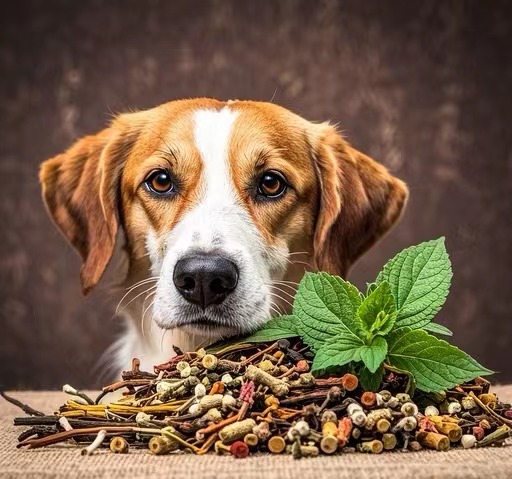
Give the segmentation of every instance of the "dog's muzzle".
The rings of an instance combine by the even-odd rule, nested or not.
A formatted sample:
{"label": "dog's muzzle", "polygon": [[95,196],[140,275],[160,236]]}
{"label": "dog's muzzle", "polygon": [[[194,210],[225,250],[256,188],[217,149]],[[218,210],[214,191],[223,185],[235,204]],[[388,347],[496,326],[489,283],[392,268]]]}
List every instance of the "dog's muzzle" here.
{"label": "dog's muzzle", "polygon": [[199,254],[194,254],[183,258],[178,261],[175,266],[173,276],[173,281],[176,288],[183,298],[189,302],[198,305],[204,310],[210,305],[222,303],[230,293],[234,291],[238,283],[239,271],[235,263],[223,257],[215,255]]}

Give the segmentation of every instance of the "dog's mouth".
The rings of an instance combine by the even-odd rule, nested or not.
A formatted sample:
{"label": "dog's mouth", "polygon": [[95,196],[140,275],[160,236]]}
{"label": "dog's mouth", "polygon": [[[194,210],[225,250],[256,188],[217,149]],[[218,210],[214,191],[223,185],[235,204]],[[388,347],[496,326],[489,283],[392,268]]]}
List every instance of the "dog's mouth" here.
{"label": "dog's mouth", "polygon": [[229,335],[236,334],[239,328],[237,326],[228,324],[224,321],[214,318],[203,316],[184,318],[179,321],[178,322],[175,327],[197,334],[202,334]]}

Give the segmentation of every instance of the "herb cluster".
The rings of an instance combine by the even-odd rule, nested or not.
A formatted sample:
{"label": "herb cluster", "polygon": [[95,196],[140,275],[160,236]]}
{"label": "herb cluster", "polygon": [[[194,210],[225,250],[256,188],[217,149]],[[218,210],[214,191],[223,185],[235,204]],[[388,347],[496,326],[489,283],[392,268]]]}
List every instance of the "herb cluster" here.
{"label": "herb cluster", "polygon": [[298,336],[315,352],[312,370],[314,374],[320,375],[334,368],[345,367],[356,371],[360,376],[362,387],[367,390],[376,390],[381,382],[384,368],[408,375],[412,386],[426,392],[442,391],[480,376],[493,373],[458,348],[431,334],[451,336],[451,331],[432,320],[446,300],[452,276],[451,264],[445,248],[444,237],[405,249],[386,264],[374,283],[369,284],[366,294],[361,293],[355,286],[339,277],[323,273],[306,273],[299,286],[293,304],[293,314],[274,318],[244,342],[262,342]]}

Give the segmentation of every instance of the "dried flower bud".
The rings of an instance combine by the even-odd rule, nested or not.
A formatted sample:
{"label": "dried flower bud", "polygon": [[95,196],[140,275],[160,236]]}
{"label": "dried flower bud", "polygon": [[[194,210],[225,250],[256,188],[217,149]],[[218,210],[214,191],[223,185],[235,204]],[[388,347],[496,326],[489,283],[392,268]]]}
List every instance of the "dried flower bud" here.
{"label": "dried flower bud", "polygon": [[486,393],[484,394],[479,394],[478,398],[482,403],[492,409],[495,409],[497,404],[497,398],[496,394],[492,393]]}
{"label": "dried flower bud", "polygon": [[325,410],[322,415],[321,422],[323,424],[326,422],[337,422],[338,419],[336,414],[335,412],[330,410]]}
{"label": "dried flower bud", "polygon": [[363,409],[361,405],[355,402],[351,402],[347,407],[347,414],[350,416],[356,412],[357,411],[363,411]]}
{"label": "dried flower bud", "polygon": [[411,402],[411,398],[409,394],[405,393],[398,393],[397,392],[396,397],[402,404],[407,402]]}
{"label": "dried flower bud", "polygon": [[448,406],[448,414],[453,415],[461,412],[461,404],[458,402],[450,402]]}
{"label": "dried flower bud", "polygon": [[471,448],[475,446],[477,442],[477,440],[475,436],[471,434],[466,434],[462,436],[460,441],[463,448],[467,449]]}
{"label": "dried flower bud", "polygon": [[463,409],[466,410],[471,410],[475,408],[476,407],[476,403],[472,396],[466,396],[461,399],[461,404]]}
{"label": "dried flower bud", "polygon": [[396,409],[401,406],[401,404],[399,400],[395,397],[391,397],[390,400],[389,400],[385,403],[386,407],[393,409]]}
{"label": "dried flower bud", "polygon": [[365,413],[361,410],[358,410],[353,413],[350,417],[353,423],[357,426],[363,426],[365,425],[367,421],[367,417]]}
{"label": "dried flower bud", "polygon": [[200,409],[199,404],[192,404],[189,408],[188,410],[189,414],[194,415],[198,414],[200,411]]}
{"label": "dried flower bud", "polygon": [[482,419],[479,423],[479,425],[482,429],[487,430],[491,429],[491,427],[490,422],[486,419]]}
{"label": "dried flower bud", "polygon": [[266,372],[271,373],[275,370],[275,366],[273,362],[269,360],[262,360],[258,365],[258,367]]}
{"label": "dried flower bud", "polygon": [[377,407],[383,406],[385,403],[385,401],[383,397],[380,393],[376,393],[376,403]]}
{"label": "dried flower bud", "polygon": [[304,373],[299,376],[300,385],[301,384],[305,386],[311,386],[315,384],[315,379],[313,375],[309,373]]}
{"label": "dried flower bud", "polygon": [[425,416],[438,416],[440,413],[439,409],[436,407],[432,405],[426,407],[424,412]]}
{"label": "dried flower bud", "polygon": [[186,368],[190,368],[190,365],[185,361],[179,361],[176,365],[176,370],[180,372],[184,369]]}
{"label": "dried flower bud", "polygon": [[198,404],[200,412],[205,412],[213,408],[218,408],[222,407],[223,394],[214,394],[212,395],[207,395],[201,398]]}
{"label": "dried flower bud", "polygon": [[310,369],[309,364],[306,360],[300,360],[296,363],[295,368],[295,370],[300,373],[307,373],[309,370]]}
{"label": "dried flower bud", "polygon": [[302,420],[300,420],[293,426],[300,436],[304,437],[308,435],[310,431],[310,429],[309,425],[306,421]]}
{"label": "dried flower bud", "polygon": [[475,437],[476,437],[477,441],[481,441],[484,437],[485,436],[485,432],[483,428],[479,426],[475,426],[472,428],[472,432]]}
{"label": "dried flower bud", "polygon": [[196,399],[200,399],[206,395],[206,388],[203,384],[199,384],[195,386],[194,391],[194,395]]}
{"label": "dried flower bud", "polygon": [[270,428],[268,423],[264,421],[260,422],[260,423],[253,427],[253,432],[258,438],[260,442],[262,442],[266,440],[270,437]]}
{"label": "dried flower bud", "polygon": [[140,427],[150,427],[152,426],[151,421],[151,416],[143,412],[138,412],[135,418],[136,424]]}
{"label": "dried flower bud", "polygon": [[221,381],[222,383],[227,384],[232,382],[233,381],[233,377],[228,373],[227,373],[223,375],[222,374]]}
{"label": "dried flower bud", "polygon": [[206,350],[203,348],[199,348],[201,349],[196,350],[196,354],[198,359],[202,359],[206,354]]}
{"label": "dried flower bud", "polygon": [[415,403],[409,402],[405,402],[401,407],[401,413],[405,416],[416,416],[418,413],[418,408]]}
{"label": "dried flower bud", "polygon": [[412,416],[407,416],[398,421],[397,424],[393,427],[392,432],[396,432],[402,430],[409,432],[414,431],[417,427],[418,424],[416,418]]}
{"label": "dried flower bud", "polygon": [[387,390],[381,390],[379,393],[383,400],[386,402],[390,400],[392,396],[391,392]]}

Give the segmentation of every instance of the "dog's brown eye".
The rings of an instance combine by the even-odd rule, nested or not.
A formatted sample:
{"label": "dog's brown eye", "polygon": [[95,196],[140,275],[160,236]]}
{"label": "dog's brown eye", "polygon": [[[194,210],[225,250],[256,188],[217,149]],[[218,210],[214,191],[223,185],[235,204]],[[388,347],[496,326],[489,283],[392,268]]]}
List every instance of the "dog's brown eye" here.
{"label": "dog's brown eye", "polygon": [[148,188],[153,192],[159,194],[166,194],[174,191],[174,185],[173,180],[170,174],[165,170],[157,170],[148,177],[145,182]]}
{"label": "dog's brown eye", "polygon": [[262,176],[258,185],[258,194],[265,197],[270,198],[276,198],[281,196],[286,190],[287,184],[283,177],[279,173],[275,172],[269,171]]}

